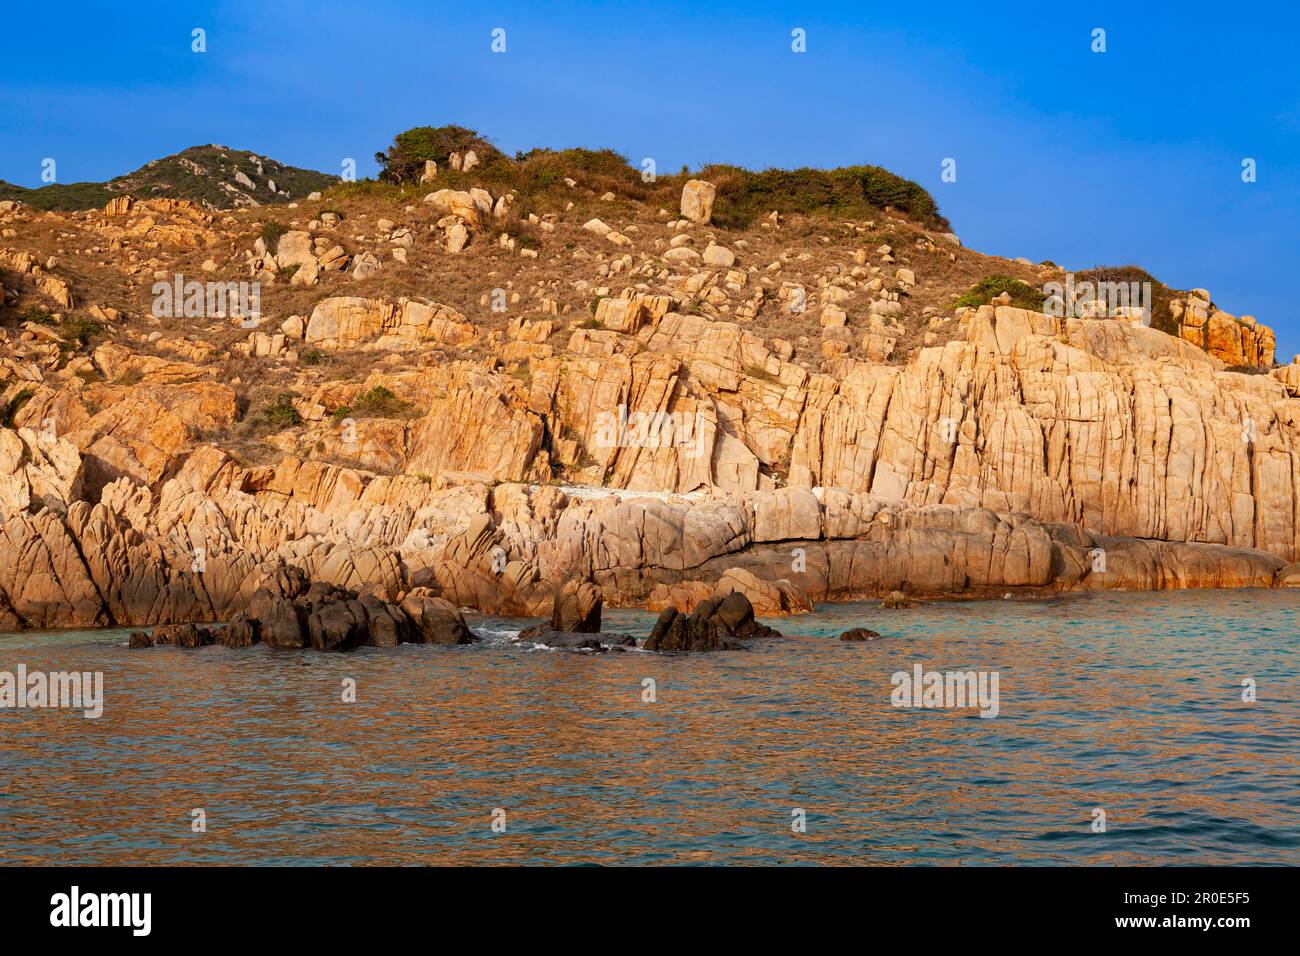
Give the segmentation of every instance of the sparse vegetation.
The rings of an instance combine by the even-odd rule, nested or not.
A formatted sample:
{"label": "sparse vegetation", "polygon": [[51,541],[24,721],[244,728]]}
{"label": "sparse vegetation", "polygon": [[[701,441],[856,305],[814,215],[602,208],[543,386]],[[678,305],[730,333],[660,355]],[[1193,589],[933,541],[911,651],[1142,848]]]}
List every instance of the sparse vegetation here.
{"label": "sparse vegetation", "polygon": [[[262,205],[286,202],[326,188],[337,181],[336,177],[311,170],[289,166],[244,150],[235,150],[216,145],[202,145],[153,161],[134,171],[102,183],[88,182],[48,185],[34,190],[0,181],[0,199],[16,199],[39,209],[73,211],[101,207],[117,196],[128,194],[140,199],[159,198],[184,199],[209,208],[230,207],[235,196],[227,187],[251,194]],[[236,178],[240,172],[255,186],[250,189]],[[274,181],[278,192],[270,191],[268,181]]]}
{"label": "sparse vegetation", "polygon": [[262,240],[268,253],[272,255],[276,253],[279,241],[288,230],[287,226],[275,220],[269,220],[263,224],[260,234]]}
{"label": "sparse vegetation", "polygon": [[302,420],[293,403],[295,396],[290,393],[279,393],[274,400],[266,405],[261,414],[262,419],[269,424],[284,428],[302,425]]}
{"label": "sparse vegetation", "polygon": [[338,410],[333,414],[337,417],[345,417],[350,413],[361,417],[384,418],[403,418],[413,411],[413,404],[402,399],[384,386],[375,386],[362,394],[356,399],[350,409],[341,409],[344,415],[340,416]]}

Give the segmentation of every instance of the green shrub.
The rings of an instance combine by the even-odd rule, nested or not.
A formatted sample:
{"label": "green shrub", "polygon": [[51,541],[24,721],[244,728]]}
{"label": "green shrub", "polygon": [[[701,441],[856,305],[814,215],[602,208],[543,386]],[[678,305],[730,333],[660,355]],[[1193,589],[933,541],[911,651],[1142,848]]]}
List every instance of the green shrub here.
{"label": "green shrub", "polygon": [[17,327],[28,322],[39,325],[52,326],[56,324],[53,315],[44,309],[35,306],[31,306],[20,312],[10,311],[4,317],[2,324],[8,327]]}
{"label": "green shrub", "polygon": [[104,334],[106,330],[104,325],[98,321],[79,316],[75,316],[65,320],[59,328],[59,333],[66,343],[62,347],[66,350],[72,350],[85,347],[95,338]]}
{"label": "green shrub", "polygon": [[1151,309],[1151,327],[1179,338],[1179,326],[1172,316],[1171,301],[1180,295],[1139,267],[1132,265],[1122,266],[1101,266],[1073,274],[1076,287],[1082,282],[1150,283],[1152,301],[1149,305]]}
{"label": "green shrub", "polygon": [[876,166],[854,166],[825,170],[806,168],[790,170],[776,169],[754,172],[733,166],[714,165],[703,168],[698,177],[714,183],[717,188],[713,219],[722,228],[747,228],[757,219],[773,211],[789,214],[829,214],[839,218],[858,219],[871,218],[889,205],[927,227],[947,229],[950,225],[939,213],[937,205],[928,192],[917,184]]}
{"label": "green shrub", "polygon": [[1041,290],[1021,280],[1006,276],[994,275],[983,279],[955,301],[949,308],[954,309],[966,307],[976,308],[989,303],[1004,292],[1010,295],[1012,306],[1038,312],[1042,311],[1046,297]]}
{"label": "green shrub", "polygon": [[275,255],[279,241],[289,230],[284,224],[274,221],[269,221],[263,224],[260,235],[268,254]]}
{"label": "green shrub", "polygon": [[374,154],[381,168],[380,179],[390,183],[417,182],[422,174],[426,160],[433,160],[438,164],[440,172],[447,167],[450,154],[456,151],[462,155],[471,150],[475,151],[481,167],[487,167],[505,160],[505,156],[486,139],[473,130],[454,125],[437,127],[417,127],[398,134],[393,143],[386,151]]}
{"label": "green shrub", "polygon": [[384,386],[375,386],[357,398],[352,407],[352,412],[360,416],[371,417],[397,418],[406,415],[412,408],[411,403],[400,398]]}
{"label": "green shrub", "polygon": [[290,393],[280,393],[273,402],[267,404],[262,413],[263,420],[270,424],[282,427],[294,427],[302,424],[301,417],[293,405],[294,395]]}

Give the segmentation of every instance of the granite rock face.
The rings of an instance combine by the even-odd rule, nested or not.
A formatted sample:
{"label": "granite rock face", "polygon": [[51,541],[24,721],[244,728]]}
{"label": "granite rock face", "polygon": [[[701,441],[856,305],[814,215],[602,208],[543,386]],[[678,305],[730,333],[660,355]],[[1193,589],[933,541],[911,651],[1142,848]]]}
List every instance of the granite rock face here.
{"label": "granite rock face", "polygon": [[[703,180],[685,181],[676,210],[602,196],[601,219],[586,208],[536,214],[509,188],[491,193],[469,179],[400,206],[305,205],[280,225],[197,211],[183,203],[121,201],[71,217],[0,208],[0,222],[25,249],[0,248],[5,315],[35,316],[0,331],[0,628],[224,623],[227,642],[329,647],[465,639],[456,608],[547,619],[555,634],[599,634],[602,605],[672,610],[656,640],[666,646],[721,645],[737,638],[710,616],[736,594],[762,616],[796,614],[833,600],[1116,588],[1294,586],[1300,557],[1300,363],[1274,369],[1272,330],[1214,307],[1205,289],[1176,294],[1171,335],[1121,315],[1068,319],[1009,306],[1009,293],[974,308],[953,308],[949,279],[985,275],[994,265],[927,226],[890,213],[877,220],[788,229],[776,212],[745,228],[711,229],[731,193]],[[261,282],[274,325],[255,329],[227,309],[190,316],[140,302],[154,277],[167,290],[195,260],[203,274]],[[1002,259],[995,268],[1024,277],[1026,300],[1059,269]],[[203,642],[199,629],[175,632],[178,642]],[[110,271],[88,285],[83,264]],[[114,304],[85,301],[114,288]]]}
{"label": "granite rock face", "polygon": [[274,468],[242,468],[216,448],[198,448],[156,492],[123,477],[105,486],[98,502],[74,501],[63,514],[46,506],[10,512],[0,527],[0,610],[24,627],[127,625],[228,620],[269,597],[293,601],[311,581],[401,604],[409,618],[422,620],[433,605],[525,616],[551,615],[560,596],[559,630],[593,626],[601,602],[626,606],[657,602],[691,613],[704,602],[733,592],[767,596],[763,613],[792,613],[806,602],[877,597],[899,589],[915,595],[987,595],[1013,588],[1074,589],[1267,586],[1295,577],[1286,558],[1255,549],[1099,534],[1070,523],[953,504],[916,505],[860,491],[792,489],[688,499],[625,496],[574,497],[555,487],[514,484],[432,486],[416,478],[375,476],[329,464],[287,458]]}

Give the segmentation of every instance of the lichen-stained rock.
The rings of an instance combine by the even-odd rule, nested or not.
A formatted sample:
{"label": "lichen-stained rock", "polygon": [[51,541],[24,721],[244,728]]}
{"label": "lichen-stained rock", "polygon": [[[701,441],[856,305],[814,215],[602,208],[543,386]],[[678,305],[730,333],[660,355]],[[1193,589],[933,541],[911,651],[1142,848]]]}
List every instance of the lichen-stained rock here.
{"label": "lichen-stained rock", "polygon": [[384,418],[370,419],[350,417],[337,422],[327,418],[321,426],[306,430],[295,442],[293,436],[287,436],[286,445],[325,459],[345,460],[367,470],[382,472],[401,472],[407,465],[407,426],[404,421]]}
{"label": "lichen-stained rock", "polygon": [[460,191],[449,189],[441,189],[424,196],[424,202],[429,204],[439,212],[462,219],[469,228],[477,228],[480,223],[480,218],[490,215],[492,207],[491,197],[483,190]]}
{"label": "lichen-stained rock", "polygon": [[627,289],[623,296],[618,298],[602,298],[597,305],[594,319],[606,329],[635,336],[643,326],[654,326],[672,309],[673,301],[670,296],[637,294]]}
{"label": "lichen-stained rock", "polygon": [[683,187],[680,203],[680,210],[683,217],[698,224],[708,224],[711,219],[712,210],[716,194],[715,184],[702,180],[689,180]]}
{"label": "lichen-stained rock", "polygon": [[83,471],[81,457],[74,445],[47,432],[21,428],[16,431],[0,428],[0,518],[7,514],[45,507],[64,514],[70,504],[83,494]]}
{"label": "lichen-stained rock", "polygon": [[[1291,559],[1300,552],[1296,502],[1300,479],[1300,410],[1277,379],[1220,372],[1218,361],[1155,331],[1114,320],[1069,322],[1068,343],[1026,331],[995,347],[957,341],[942,348],[921,349],[906,367],[891,368],[853,363],[839,383],[814,378],[793,447],[789,484],[867,490],[884,498],[918,504],[941,503],[1030,513],[1044,520],[1075,522],[1102,533],[1258,548]],[[1119,363],[1119,338],[1126,342],[1127,362]]]}
{"label": "lichen-stained rock", "polygon": [[153,484],[179,465],[201,431],[229,426],[238,412],[233,388],[212,381],[182,385],[140,385],[129,387],[100,387],[97,396],[107,405],[84,425],[65,437],[80,448],[85,464],[86,491],[92,497],[113,480],[125,476],[142,483]]}
{"label": "lichen-stained rock", "polygon": [[32,628],[98,626],[110,624],[110,618],[74,540],[60,518],[52,512],[45,510],[35,515],[11,514],[0,527],[0,592],[24,626]]}
{"label": "lichen-stained rock", "polygon": [[1256,322],[1252,316],[1238,317],[1217,309],[1208,299],[1208,291],[1194,290],[1187,298],[1176,298],[1171,302],[1170,309],[1181,337],[1227,365],[1267,369],[1273,365],[1275,351],[1275,336],[1273,330]]}
{"label": "lichen-stained rock", "polygon": [[213,378],[216,372],[215,368],[139,353],[115,343],[107,343],[94,350],[94,362],[110,384],[129,378],[152,385],[196,382]]}
{"label": "lichen-stained rock", "polygon": [[554,597],[550,627],[557,631],[581,633],[599,633],[601,629],[602,598],[599,589],[589,582],[574,578],[567,581],[558,588]]}
{"label": "lichen-stained rock", "polygon": [[751,499],[754,510],[754,526],[753,541],[766,542],[807,539],[816,540],[822,536],[820,502],[810,489],[791,488],[756,495]]}
{"label": "lichen-stained rock", "polygon": [[528,409],[511,405],[508,396],[492,384],[453,386],[447,393],[434,397],[425,416],[410,425],[407,471],[414,474],[440,475],[452,472],[477,474],[499,480],[521,480],[531,475],[545,430],[542,419]]}
{"label": "lichen-stained rock", "polygon": [[307,324],[304,341],[319,348],[336,349],[361,347],[381,349],[403,348],[418,343],[465,345],[477,340],[479,330],[454,309],[432,302],[403,298],[394,303],[381,300],[350,296],[337,296],[325,299],[315,306]]}
{"label": "lichen-stained rock", "polygon": [[724,597],[733,592],[740,592],[750,601],[755,613],[770,616],[806,613],[814,610],[813,602],[799,586],[786,579],[765,580],[742,568],[732,568],[724,573],[716,584],[711,585],[698,581],[688,581],[675,585],[658,585],[645,600],[647,610],[662,610],[670,606],[682,613],[688,614],[702,603],[712,597]]}

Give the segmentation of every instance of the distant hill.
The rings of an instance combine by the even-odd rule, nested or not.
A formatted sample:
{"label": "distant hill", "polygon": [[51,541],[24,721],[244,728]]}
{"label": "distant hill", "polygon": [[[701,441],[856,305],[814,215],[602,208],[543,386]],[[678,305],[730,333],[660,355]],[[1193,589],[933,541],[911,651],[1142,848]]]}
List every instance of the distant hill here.
{"label": "distant hill", "polygon": [[172,198],[187,200],[208,208],[225,208],[283,203],[302,198],[313,191],[326,189],[339,181],[337,177],[310,170],[289,166],[245,150],[235,150],[217,144],[192,147],[174,155],[152,161],[135,171],[102,183],[90,182],[48,185],[34,190],[0,180],[0,199],[18,200],[38,208],[65,211],[80,210],[102,206],[116,196],[129,194],[139,199]]}

